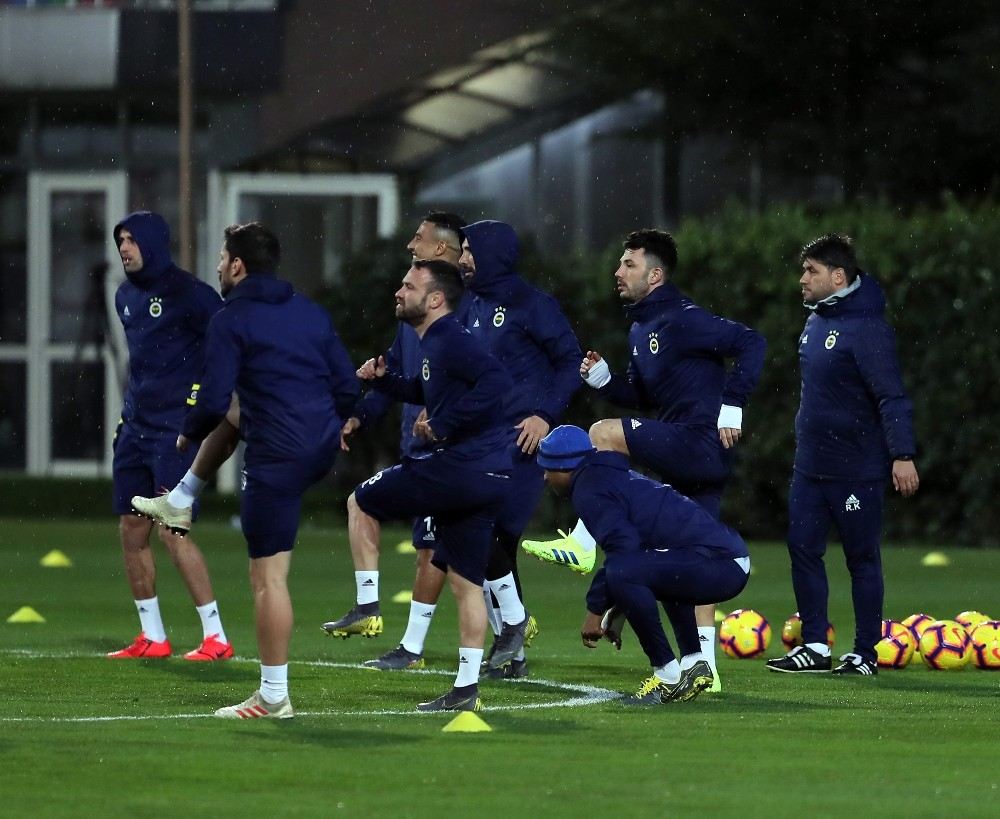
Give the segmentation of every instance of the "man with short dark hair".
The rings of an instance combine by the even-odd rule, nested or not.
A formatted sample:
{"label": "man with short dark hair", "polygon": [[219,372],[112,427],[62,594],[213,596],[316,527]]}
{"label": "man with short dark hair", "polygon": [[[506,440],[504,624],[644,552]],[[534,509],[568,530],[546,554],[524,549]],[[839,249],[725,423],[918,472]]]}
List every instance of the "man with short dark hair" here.
{"label": "man with short dark hair", "polygon": [[[850,237],[830,233],[807,244],[800,253],[802,298],[810,313],[799,341],[801,396],[796,421],[796,450],[789,499],[788,548],[791,560],[793,586],[802,622],[803,645],[767,663],[768,670],[791,673],[831,671],[839,675],[877,675],[876,644],[880,638],[884,589],[880,553],[883,492],[888,476],[904,498],[913,495],[920,483],[913,459],[916,453],[911,404],[901,380],[893,330],[884,319],[885,295],[873,277],[859,269]],[[826,639],[828,588],[823,558],[830,524],[838,529],[851,579],[856,629],[853,650],[842,656],[835,669]]]}
{"label": "man with short dark hair", "polygon": [[417,705],[420,711],[479,710],[478,681],[487,619],[481,590],[491,547],[494,523],[507,495],[511,465],[503,419],[503,397],[511,388],[510,378],[496,360],[460,325],[453,314],[464,289],[458,269],[442,261],[415,260],[395,296],[397,317],[411,325],[420,339],[421,366],[419,376],[409,379],[387,371],[384,356],[366,361],[357,376],[403,401],[426,406],[427,417],[417,422],[417,433],[434,443],[434,450],[426,459],[404,458],[401,463],[378,473],[359,485],[348,501],[348,522],[352,553],[377,553],[383,520],[433,515],[437,528],[437,544],[431,561],[446,573],[457,602],[460,628],[459,669],[453,688],[438,698]]}
{"label": "man with short dark hair", "polygon": [[[585,646],[592,648],[604,636],[620,647],[620,636],[611,632],[601,613],[621,611],[635,631],[653,671],[626,705],[656,705],[690,700],[712,685],[713,673],[701,650],[694,605],[717,603],[737,596],[747,584],[751,561],[745,544],[739,535],[700,506],[668,486],[631,471],[623,453],[596,450],[586,432],[575,426],[559,426],[541,441],[537,462],[545,471],[545,480],[557,494],[570,496],[573,506],[606,554],[604,564],[595,576],[587,596],[587,615],[580,633]],[[672,624],[681,657],[679,662],[672,651],[660,621],[657,603],[662,603]]]}
{"label": "man with short dark hair", "polygon": [[225,305],[209,325],[205,369],[177,442],[180,450],[210,434],[228,413],[234,389],[240,400],[240,435],[246,443],[240,517],[250,559],[250,575],[261,664],[260,687],[245,702],[216,710],[215,716],[225,718],[291,718],[294,714],[288,694],[288,654],[293,618],[287,576],[298,527],[302,496],[306,489],[329,472],[338,449],[341,419],[349,416],[360,390],[352,364],[325,310],[275,277],[281,251],[277,237],[261,224],[253,223],[226,228],[218,269]]}
{"label": "man with short dark hair", "polygon": [[[127,575],[142,629],[131,645],[107,655],[114,659],[169,657],[172,651],[161,617],[157,592],[155,562],[149,545],[152,523],[134,513],[130,499],[135,495],[152,495],[162,486],[173,486],[189,466],[193,455],[175,451],[176,430],[182,421],[191,382],[196,380],[204,361],[205,335],[210,319],[223,305],[218,295],[210,286],[175,266],[171,260],[169,227],[159,214],[139,211],[124,218],[113,231],[126,276],[115,295],[116,311],[122,323],[129,351],[128,381],[120,425],[115,437],[113,462],[114,510],[120,517],[119,531]],[[161,524],[158,534],[181,574],[203,623],[202,645],[184,655],[187,660],[210,661],[232,658],[234,652],[223,628],[204,557],[195,542]]]}
{"label": "man with short dark hair", "polygon": [[[613,374],[599,352],[588,351],[579,369],[582,378],[603,397],[621,406],[656,411],[657,418],[629,417],[602,420],[590,427],[590,436],[598,450],[617,452],[654,471],[658,476],[718,518],[723,488],[731,471],[733,448],[741,436],[742,412],[759,378],[767,345],[762,335],[748,327],[712,314],[696,305],[670,281],[678,260],[675,239],[663,230],[643,229],[628,234],[615,276],[618,291],[633,322],[629,332],[630,361],[625,377]],[[595,542],[585,525],[579,522],[571,534],[554,541],[524,541],[523,548],[535,557],[586,572],[594,566]],[[698,610],[699,634],[714,675],[713,691],[721,687],[715,663],[715,610],[707,605]],[[726,368],[726,359],[735,360],[730,372]]]}

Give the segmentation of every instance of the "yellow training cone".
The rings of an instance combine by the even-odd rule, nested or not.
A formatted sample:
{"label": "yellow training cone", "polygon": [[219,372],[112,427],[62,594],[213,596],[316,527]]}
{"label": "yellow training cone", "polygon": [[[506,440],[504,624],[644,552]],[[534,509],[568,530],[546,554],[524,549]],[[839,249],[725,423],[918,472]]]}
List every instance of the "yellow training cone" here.
{"label": "yellow training cone", "polygon": [[6,622],[12,624],[45,623],[45,618],[40,615],[36,610],[29,606],[23,606],[7,618]]}
{"label": "yellow training cone", "polygon": [[944,567],[950,565],[950,559],[944,552],[934,551],[927,554],[922,558],[921,563],[923,566],[934,567]]}
{"label": "yellow training cone", "polygon": [[410,603],[412,598],[412,592],[409,590],[404,590],[393,595],[392,600],[393,603],[406,604]]}
{"label": "yellow training cone", "polygon": [[41,558],[40,565],[44,567],[57,568],[68,568],[73,566],[73,562],[66,554],[56,549],[49,552]]}
{"label": "yellow training cone", "polygon": [[469,733],[486,732],[491,732],[492,728],[474,712],[470,711],[462,711],[455,718],[442,728],[442,732],[465,732]]}
{"label": "yellow training cone", "polygon": [[412,554],[416,551],[411,541],[405,540],[398,543],[396,547],[396,552],[400,554]]}

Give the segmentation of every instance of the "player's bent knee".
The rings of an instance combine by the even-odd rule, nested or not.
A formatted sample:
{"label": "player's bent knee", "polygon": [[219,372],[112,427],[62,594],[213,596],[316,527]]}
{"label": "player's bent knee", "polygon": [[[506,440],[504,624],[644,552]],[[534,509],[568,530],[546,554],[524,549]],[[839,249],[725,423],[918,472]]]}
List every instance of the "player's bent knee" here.
{"label": "player's bent knee", "polygon": [[617,419],[604,419],[593,424],[589,430],[589,436],[594,446],[599,450],[608,450],[620,452],[627,454],[628,450],[625,442],[623,429],[621,421]]}

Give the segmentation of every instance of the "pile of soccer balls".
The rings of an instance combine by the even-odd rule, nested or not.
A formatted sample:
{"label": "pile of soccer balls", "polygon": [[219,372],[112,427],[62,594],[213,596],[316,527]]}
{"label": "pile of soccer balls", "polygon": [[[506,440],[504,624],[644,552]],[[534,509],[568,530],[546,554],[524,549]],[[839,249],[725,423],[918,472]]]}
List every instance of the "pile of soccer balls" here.
{"label": "pile of soccer balls", "polygon": [[[918,654],[928,668],[939,670],[961,669],[972,661],[977,668],[1000,670],[1000,623],[977,611],[964,611],[952,620],[939,620],[922,613],[912,615],[901,621],[882,620],[882,638],[876,646],[879,668],[902,669]],[[733,659],[749,659],[763,654],[770,645],[771,627],[767,619],[755,609],[737,609],[724,617],[719,627],[719,640],[724,652]],[[780,637],[787,650],[802,644],[800,616],[796,612],[784,624]],[[833,624],[828,624],[827,642],[832,648],[835,638]]]}

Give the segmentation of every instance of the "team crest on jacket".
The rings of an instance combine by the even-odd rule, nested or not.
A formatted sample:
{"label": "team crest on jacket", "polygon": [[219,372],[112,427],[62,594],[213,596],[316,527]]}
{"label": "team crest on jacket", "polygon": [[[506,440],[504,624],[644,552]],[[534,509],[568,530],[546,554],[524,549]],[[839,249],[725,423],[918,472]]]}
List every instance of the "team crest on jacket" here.
{"label": "team crest on jacket", "polygon": [[839,332],[835,330],[831,330],[829,334],[825,340],[824,345],[827,350],[833,349],[837,341],[838,335],[839,337]]}
{"label": "team crest on jacket", "polygon": [[149,311],[149,315],[154,318],[158,318],[162,313],[163,309],[162,304],[162,300],[158,297],[154,297],[150,299]]}
{"label": "team crest on jacket", "polygon": [[501,306],[497,306],[492,322],[495,328],[500,328],[504,324],[505,318],[505,307]]}
{"label": "team crest on jacket", "polygon": [[659,350],[658,334],[654,332],[649,334],[649,349],[652,354],[657,354]]}
{"label": "team crest on jacket", "polygon": [[421,372],[422,379],[425,381],[428,381],[430,377],[430,372],[429,359],[424,358],[422,363]]}

